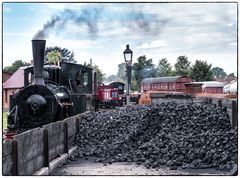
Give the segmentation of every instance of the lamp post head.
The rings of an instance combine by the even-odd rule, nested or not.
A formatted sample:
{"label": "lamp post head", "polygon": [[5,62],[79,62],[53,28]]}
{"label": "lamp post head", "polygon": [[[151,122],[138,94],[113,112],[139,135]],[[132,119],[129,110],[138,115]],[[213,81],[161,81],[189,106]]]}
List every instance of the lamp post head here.
{"label": "lamp post head", "polygon": [[132,57],[133,53],[131,49],[129,47],[129,43],[128,45],[127,43],[126,48],[123,53],[124,54],[124,58],[126,63],[132,63]]}

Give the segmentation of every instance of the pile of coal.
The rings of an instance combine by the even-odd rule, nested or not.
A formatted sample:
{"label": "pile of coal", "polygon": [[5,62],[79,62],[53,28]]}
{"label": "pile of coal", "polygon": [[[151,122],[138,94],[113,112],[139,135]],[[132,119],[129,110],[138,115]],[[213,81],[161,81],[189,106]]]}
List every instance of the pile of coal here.
{"label": "pile of coal", "polygon": [[102,162],[105,164],[116,162],[135,162],[138,164],[144,164],[146,168],[156,168],[162,165],[168,166],[172,169],[185,168],[194,168],[199,169],[212,168],[229,171],[237,164],[237,130],[232,130],[229,117],[225,109],[220,108],[215,105],[203,105],[193,103],[181,104],[174,102],[169,102],[156,105],[143,106],[139,105],[104,112],[88,113],[84,114],[81,119],[80,131],[75,138],[74,143],[78,145],[78,157],[88,159],[89,156],[94,157],[96,162]]}

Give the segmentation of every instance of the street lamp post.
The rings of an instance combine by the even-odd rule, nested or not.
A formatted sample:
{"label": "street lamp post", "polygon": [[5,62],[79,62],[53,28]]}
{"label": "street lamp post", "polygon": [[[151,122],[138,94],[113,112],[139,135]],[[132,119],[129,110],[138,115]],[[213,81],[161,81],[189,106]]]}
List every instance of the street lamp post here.
{"label": "street lamp post", "polygon": [[127,94],[126,99],[127,103],[126,103],[128,107],[130,104],[130,88],[131,80],[132,64],[132,59],[133,53],[131,49],[130,50],[129,45],[126,45],[126,48],[123,53],[124,54],[124,58],[126,63],[127,75]]}

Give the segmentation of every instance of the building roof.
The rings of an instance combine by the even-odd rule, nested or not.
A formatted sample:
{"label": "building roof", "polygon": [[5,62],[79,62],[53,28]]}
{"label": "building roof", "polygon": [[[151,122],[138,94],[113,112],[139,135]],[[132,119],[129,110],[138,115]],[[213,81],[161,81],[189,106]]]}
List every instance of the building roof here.
{"label": "building roof", "polygon": [[160,77],[150,78],[146,78],[143,80],[142,80],[141,84],[155,83],[166,82],[176,82],[177,79],[181,77],[184,77],[182,76],[171,76],[167,77]]}
{"label": "building roof", "polygon": [[3,85],[3,89],[18,88],[22,88],[24,85],[24,68],[26,67],[21,67],[13,74],[12,75]]}
{"label": "building roof", "polygon": [[220,77],[215,79],[215,81],[221,82],[225,84],[225,85],[233,82],[233,81],[237,80],[237,77],[225,76],[227,77]]}
{"label": "building roof", "polygon": [[227,92],[237,92],[237,81],[235,81],[229,84],[224,86],[224,90],[225,94]]}
{"label": "building roof", "polygon": [[213,81],[205,81],[201,82],[191,82],[187,84],[191,84],[195,85],[202,84],[202,88],[209,87],[222,87],[225,85],[221,82]]}
{"label": "building roof", "polygon": [[6,72],[3,71],[2,74],[2,81],[3,83],[7,81],[11,76],[13,74]]}
{"label": "building roof", "polygon": [[4,71],[1,73],[5,74],[12,75],[12,73]]}

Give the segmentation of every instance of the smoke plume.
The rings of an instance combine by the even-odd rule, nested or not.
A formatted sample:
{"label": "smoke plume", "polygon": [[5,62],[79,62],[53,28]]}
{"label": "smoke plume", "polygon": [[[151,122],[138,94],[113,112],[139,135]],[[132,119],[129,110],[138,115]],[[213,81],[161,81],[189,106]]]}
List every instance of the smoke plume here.
{"label": "smoke plume", "polygon": [[[98,26],[98,22],[104,10],[103,6],[89,6],[79,11],[69,9],[65,9],[57,15],[51,18],[48,22],[42,26],[44,27],[34,35],[33,39],[46,39],[50,33],[63,31],[66,26],[68,22],[72,22],[77,25],[86,26],[88,30],[89,37],[95,39],[99,31]],[[128,27],[130,32],[135,32],[141,34],[154,36],[159,34],[168,21],[168,19],[157,19],[156,16],[151,18],[155,18],[153,20],[148,17],[137,9],[132,9],[131,12],[124,14],[119,14],[127,18],[119,18],[118,20],[122,26]],[[109,21],[109,25],[111,26],[111,20],[114,20],[114,16],[117,14],[112,14],[112,17],[108,16],[104,17]],[[109,13],[109,8],[105,10]]]}
{"label": "smoke plume", "polygon": [[67,23],[67,22],[71,21],[77,24],[82,25],[86,25],[88,28],[88,32],[91,37],[97,36],[96,35],[98,31],[98,27],[97,22],[98,24],[98,19],[100,16],[102,9],[103,8],[99,8],[95,7],[93,8],[87,8],[82,10],[81,13],[75,13],[77,12],[71,9],[65,9],[57,15],[51,18],[47,23],[43,25],[43,28],[36,33],[33,38],[34,39],[46,39],[53,30],[55,30],[57,32],[64,29]]}
{"label": "smoke plume", "polygon": [[[158,19],[157,16],[150,16],[143,13],[137,9],[133,9],[131,13],[131,17],[133,20],[132,22],[128,24],[128,27],[133,31],[144,35],[155,36],[160,34],[170,19]],[[140,8],[139,6],[138,8]]]}

